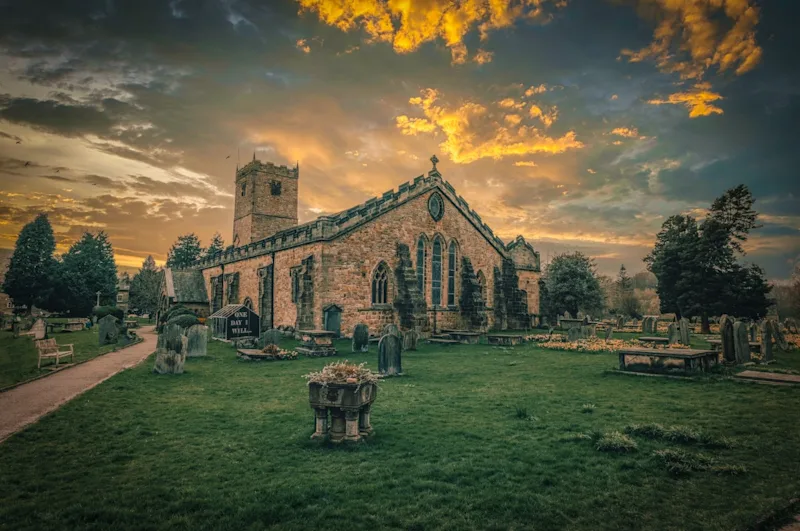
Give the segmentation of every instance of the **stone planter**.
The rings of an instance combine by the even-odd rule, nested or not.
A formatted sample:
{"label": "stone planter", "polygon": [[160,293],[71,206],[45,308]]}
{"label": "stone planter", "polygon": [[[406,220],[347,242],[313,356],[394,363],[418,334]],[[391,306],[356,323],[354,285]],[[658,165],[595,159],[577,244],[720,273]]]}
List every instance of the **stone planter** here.
{"label": "stone planter", "polygon": [[[331,442],[358,441],[372,433],[372,428],[370,422],[370,414],[371,406],[377,396],[377,385],[373,384],[340,383],[324,385],[317,383],[309,383],[309,400],[311,408],[315,410],[315,431],[311,439],[330,437]],[[327,419],[330,412],[330,425]]]}

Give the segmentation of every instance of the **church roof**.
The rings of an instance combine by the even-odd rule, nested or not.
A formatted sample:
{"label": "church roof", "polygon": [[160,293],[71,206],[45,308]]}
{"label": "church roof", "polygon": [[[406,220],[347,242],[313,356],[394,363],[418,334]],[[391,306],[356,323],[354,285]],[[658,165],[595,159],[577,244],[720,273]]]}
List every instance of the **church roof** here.
{"label": "church roof", "polygon": [[196,269],[180,270],[176,270],[169,268],[164,269],[166,288],[166,294],[177,303],[208,303],[208,297],[206,292],[204,279],[201,271]]}
{"label": "church roof", "polygon": [[249,258],[319,241],[328,241],[342,236],[364,224],[435,188],[439,189],[443,194],[473,225],[501,255],[507,256],[507,249],[504,243],[456,191],[451,184],[444,180],[434,165],[433,170],[429,171],[427,176],[418,176],[412,181],[401,184],[396,190],[392,189],[377,197],[373,197],[365,202],[333,215],[322,216],[313,221],[278,232],[270,237],[235,248],[225,250],[213,256],[198,260],[194,267],[205,268]]}

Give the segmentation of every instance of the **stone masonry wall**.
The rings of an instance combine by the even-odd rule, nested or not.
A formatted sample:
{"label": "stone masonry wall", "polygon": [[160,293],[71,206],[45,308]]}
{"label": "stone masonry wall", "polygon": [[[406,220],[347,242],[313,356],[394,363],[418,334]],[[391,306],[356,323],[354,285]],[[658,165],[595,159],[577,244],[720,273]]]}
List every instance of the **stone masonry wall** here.
{"label": "stone masonry wall", "polygon": [[522,269],[518,269],[517,272],[519,280],[518,288],[527,292],[527,300],[528,312],[532,314],[539,314],[540,304],[539,286],[538,284],[542,274],[539,272]]}

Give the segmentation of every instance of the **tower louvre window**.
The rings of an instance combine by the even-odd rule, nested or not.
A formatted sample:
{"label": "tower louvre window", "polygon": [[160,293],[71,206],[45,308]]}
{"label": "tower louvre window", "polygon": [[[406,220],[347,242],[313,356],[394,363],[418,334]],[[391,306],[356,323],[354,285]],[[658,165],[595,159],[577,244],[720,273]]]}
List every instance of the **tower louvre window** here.
{"label": "tower louvre window", "polygon": [[274,180],[270,182],[270,185],[271,195],[276,196],[282,195],[281,194],[281,184],[283,184],[279,181]]}
{"label": "tower louvre window", "polygon": [[246,194],[246,182],[243,182],[241,186],[241,196],[245,196]]}

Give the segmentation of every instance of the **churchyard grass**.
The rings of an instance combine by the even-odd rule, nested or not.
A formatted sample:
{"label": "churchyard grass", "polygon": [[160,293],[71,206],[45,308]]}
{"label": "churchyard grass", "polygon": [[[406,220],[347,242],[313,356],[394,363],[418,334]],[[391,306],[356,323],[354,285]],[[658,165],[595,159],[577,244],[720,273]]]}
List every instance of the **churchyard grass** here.
{"label": "churchyard grass", "polygon": [[[337,446],[310,440],[314,420],[303,375],[342,358],[377,369],[376,347],[366,354],[349,354],[350,341],[337,341],[340,357],[268,362],[240,362],[229,345],[211,341],[206,358],[189,358],[183,375],[152,375],[152,359],[99,385],[0,445],[0,520],[7,529],[314,529],[318,528],[471,529],[743,529],[800,494],[796,471],[800,469],[800,431],[796,423],[800,402],[800,388],[745,384],[725,379],[705,378],[693,381],[619,376],[605,372],[617,366],[617,354],[546,351],[529,344],[510,348],[479,345],[429,346],[403,354],[404,376],[383,380],[371,415],[375,435],[364,444]],[[692,430],[712,439],[730,441],[730,448],[693,444],[692,438],[643,436],[629,426],[659,424],[673,434]],[[775,356],[800,358],[800,351]]]}
{"label": "churchyard grass", "polygon": [[[44,360],[42,370],[37,370],[38,358],[38,353],[34,345],[34,340],[28,336],[24,336],[14,339],[12,331],[0,331],[0,389],[4,388],[40,375],[50,373],[49,367],[55,363],[51,360]],[[98,346],[97,326],[78,332],[61,332],[57,331],[47,336],[55,339],[59,345],[74,344],[75,363],[91,359],[114,349],[114,345]],[[70,357],[67,362],[72,362]]]}

